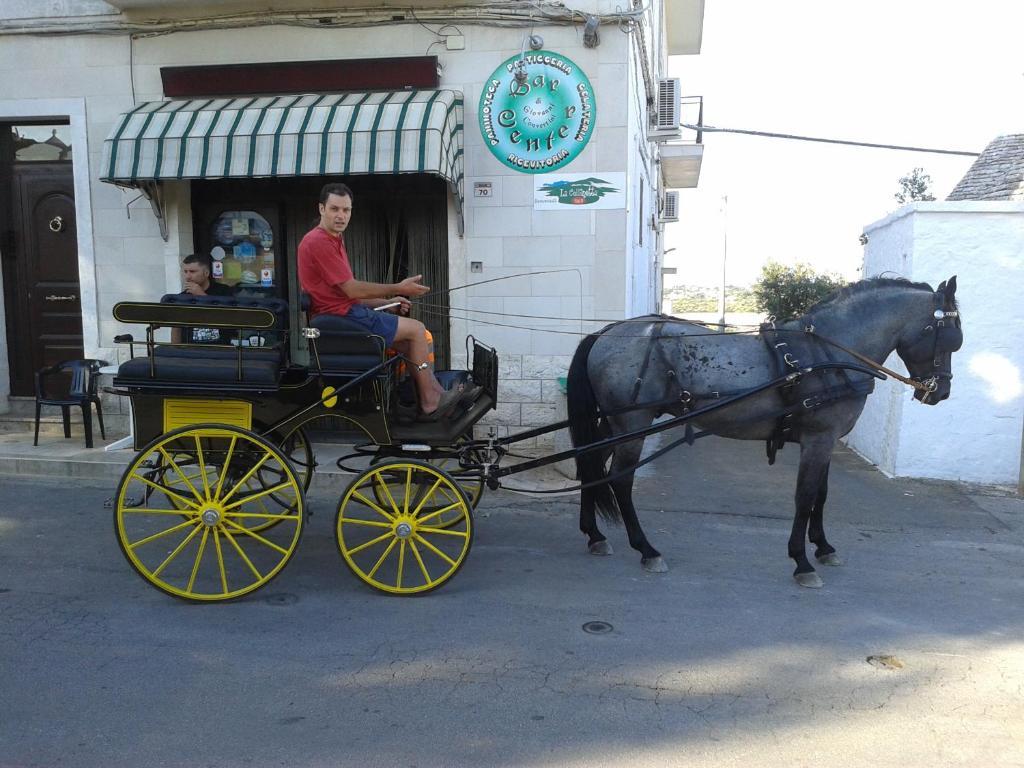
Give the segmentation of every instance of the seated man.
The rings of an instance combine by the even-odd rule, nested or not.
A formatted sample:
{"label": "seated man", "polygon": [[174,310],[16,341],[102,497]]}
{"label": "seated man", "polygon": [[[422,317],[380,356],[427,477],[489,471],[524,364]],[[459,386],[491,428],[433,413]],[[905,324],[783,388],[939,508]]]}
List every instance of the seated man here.
{"label": "seated man", "polygon": [[[208,255],[190,254],[182,260],[182,270],[185,285],[181,295],[205,296],[233,296],[235,291],[230,287],[217,282],[211,278],[212,262]],[[231,333],[230,329],[208,328],[175,328],[172,333],[172,342],[177,343],[197,344],[201,343],[230,344]]]}
{"label": "seated man", "polygon": [[[343,183],[326,184],[321,191],[319,204],[320,224],[303,237],[298,249],[298,275],[302,289],[310,296],[312,316],[327,314],[346,316],[372,333],[383,337],[387,346],[393,346],[411,360],[423,420],[436,420],[452,409],[463,394],[457,391],[447,391],[439,384],[429,368],[427,343],[422,322],[404,316],[411,307],[408,296],[421,296],[430,290],[421,283],[422,275],[410,277],[396,284],[385,284],[362,281],[354,277],[342,237],[352,215],[353,192]],[[398,315],[373,309],[397,301]]]}

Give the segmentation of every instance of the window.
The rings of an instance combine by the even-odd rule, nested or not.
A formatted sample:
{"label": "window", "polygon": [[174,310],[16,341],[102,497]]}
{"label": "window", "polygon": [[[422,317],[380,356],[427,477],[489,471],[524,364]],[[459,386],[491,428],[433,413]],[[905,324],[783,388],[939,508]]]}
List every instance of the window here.
{"label": "window", "polygon": [[72,148],[70,144],[70,127],[66,125],[19,125],[10,127],[14,153],[14,162],[56,162],[72,160]]}

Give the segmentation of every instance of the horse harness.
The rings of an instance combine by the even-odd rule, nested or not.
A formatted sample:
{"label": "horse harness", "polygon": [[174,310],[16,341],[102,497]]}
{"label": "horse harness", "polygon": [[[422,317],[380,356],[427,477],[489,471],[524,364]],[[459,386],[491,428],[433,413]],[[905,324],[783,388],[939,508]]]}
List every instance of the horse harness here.
{"label": "horse harness", "polygon": [[[760,334],[776,363],[776,372],[779,377],[790,374],[788,383],[781,385],[779,391],[785,406],[770,417],[776,420],[775,430],[765,443],[769,464],[774,464],[777,451],[787,443],[799,441],[799,415],[838,400],[868,394],[873,388],[872,380],[854,382],[844,369],[828,370],[821,373],[838,377],[838,383],[808,392],[800,392],[800,386],[807,368],[815,362],[812,349],[811,360],[807,365],[801,361],[787,342],[782,340],[772,321],[760,326]],[[718,400],[734,393],[716,391],[706,394],[695,394],[680,387],[678,394],[655,402],[637,403],[637,398],[649,371],[652,358],[665,326],[673,318],[665,318],[654,321],[645,354],[631,393],[629,405],[606,413],[607,416],[648,408],[664,408],[668,406],[682,406],[684,412],[691,410],[698,400]],[[687,424],[685,442],[690,443],[710,432],[694,432],[691,425]],[[818,344],[827,362],[836,362],[825,344]],[[668,378],[679,387],[674,370],[669,368],[666,372]],[[805,329],[813,334],[813,327]]]}
{"label": "horse harness", "polygon": [[[823,388],[816,389],[809,393],[801,392],[802,376],[795,378],[778,389],[786,407],[777,417],[773,432],[766,441],[766,452],[769,464],[774,464],[777,452],[788,442],[798,442],[800,438],[798,415],[838,400],[866,395],[873,390],[873,380],[854,381],[844,368],[822,370],[825,377],[833,377],[834,382]],[[799,372],[815,365],[815,350],[819,350],[827,363],[837,362],[826,344],[821,343],[822,339],[814,334],[812,324],[806,324],[804,329],[816,344],[806,349],[811,359],[805,362],[797,358],[795,348],[782,338],[772,319],[760,326],[759,334],[764,342],[775,365],[777,376]]]}

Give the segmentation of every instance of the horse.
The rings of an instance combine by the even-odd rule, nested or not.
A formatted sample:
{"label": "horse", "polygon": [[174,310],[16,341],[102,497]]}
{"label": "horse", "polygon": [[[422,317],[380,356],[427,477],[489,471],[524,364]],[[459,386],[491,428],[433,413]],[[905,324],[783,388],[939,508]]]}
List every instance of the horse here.
{"label": "horse", "polygon": [[[815,547],[815,558],[825,566],[842,565],[836,550],[827,540],[823,521],[831,456],[837,440],[852,430],[873,387],[874,371],[883,371],[915,387],[914,399],[931,406],[950,397],[952,353],[963,343],[954,276],[934,290],[927,284],[886,277],[865,279],[833,292],[798,319],[762,324],[757,334],[731,332],[656,314],[615,322],[581,340],[566,376],[570,436],[576,449],[647,428],[662,415],[680,416],[695,410],[693,422],[702,432],[735,439],[768,441],[769,462],[786,442],[800,443],[794,519],[787,555],[797,563],[793,576],[802,587],[820,587],[824,584],[806,555],[805,536]],[[640,437],[576,454],[577,476],[581,482],[580,529],[587,537],[590,554],[609,555],[613,549],[598,527],[595,512],[610,522],[624,522],[630,546],[641,553],[642,568],[652,573],[669,570],[664,558],[649,542],[640,525],[632,499],[634,476],[645,441]],[[770,388],[716,408],[706,407],[789,374],[783,385]],[[911,375],[905,378],[879,365],[895,350]],[[861,366],[859,370],[839,368],[835,365]],[[820,363],[824,370],[808,371]]]}

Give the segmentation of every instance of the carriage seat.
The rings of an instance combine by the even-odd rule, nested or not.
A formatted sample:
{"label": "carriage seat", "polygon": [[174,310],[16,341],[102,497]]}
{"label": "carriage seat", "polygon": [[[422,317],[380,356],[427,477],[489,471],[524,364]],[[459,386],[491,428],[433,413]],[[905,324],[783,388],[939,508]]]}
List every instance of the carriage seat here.
{"label": "carriage seat", "polygon": [[[275,319],[271,330],[241,330],[242,338],[257,336],[263,340],[264,346],[244,346],[239,349],[226,346],[232,338],[237,338],[238,330],[227,329],[229,337],[219,345],[189,344],[180,346],[156,345],[153,357],[137,357],[120,365],[115,384],[127,384],[165,382],[179,384],[225,384],[237,387],[264,387],[276,385],[287,356],[286,330],[288,325],[288,302],[275,298],[220,296],[193,296],[186,294],[166,294],[159,303],[183,306],[216,307],[271,310]],[[241,358],[241,377],[239,377],[239,358]]]}
{"label": "carriage seat", "polygon": [[315,340],[316,356],[310,360],[314,366],[318,358],[320,366],[325,373],[351,374],[364,372],[383,362],[385,358],[385,341],[382,337],[368,332],[366,328],[343,316],[331,315],[320,315],[312,319],[310,326],[320,330],[320,337]]}
{"label": "carriage seat", "polygon": [[[160,303],[182,306],[224,307],[250,309],[268,309],[275,315],[273,331],[242,331],[242,338],[247,339],[251,336],[259,336],[263,346],[243,347],[244,356],[254,359],[275,361],[280,364],[284,362],[287,350],[286,335],[289,319],[288,302],[277,298],[225,296],[194,296],[187,294],[166,294],[160,298]],[[200,359],[236,359],[237,351],[224,347],[239,337],[236,331],[226,328],[228,338],[221,339],[219,345],[191,344],[184,346],[162,346],[157,348],[157,356],[178,357],[188,357]]]}

